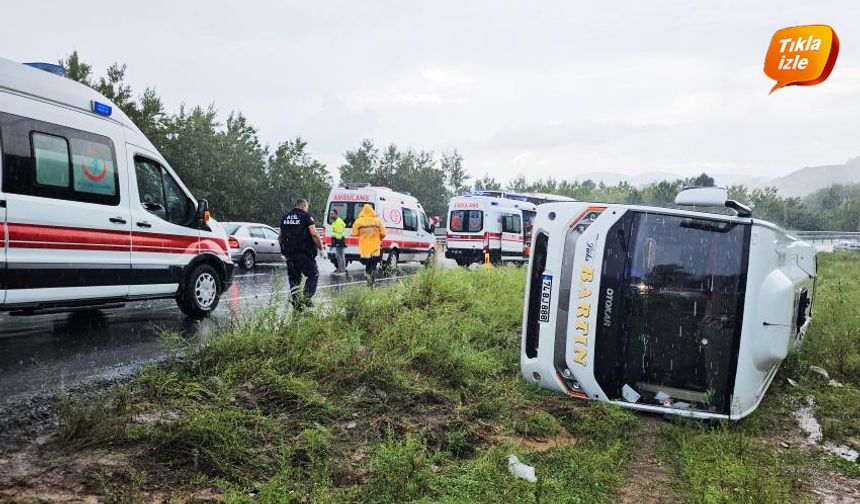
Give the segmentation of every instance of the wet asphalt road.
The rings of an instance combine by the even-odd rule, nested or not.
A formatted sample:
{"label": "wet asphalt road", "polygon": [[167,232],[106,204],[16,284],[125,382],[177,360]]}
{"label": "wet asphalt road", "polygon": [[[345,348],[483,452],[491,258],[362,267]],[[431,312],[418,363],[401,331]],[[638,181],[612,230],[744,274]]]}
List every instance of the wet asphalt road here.
{"label": "wet asphalt road", "polygon": [[[164,330],[177,331],[185,335],[212,330],[218,322],[250,313],[271,301],[274,285],[286,286],[286,269],[281,265],[259,265],[252,271],[237,270],[232,288],[224,294],[214,315],[204,321],[194,321],[184,316],[172,299],[129,303],[125,307],[84,312],[21,316],[0,315],[0,408],[42,394],[48,394],[100,380],[110,380],[131,374],[142,365],[159,359],[165,352],[161,335]],[[323,301],[332,291],[363,284],[364,270],[360,264],[351,264],[346,277],[332,277],[333,266],[327,261],[319,260],[320,278],[317,297]],[[415,264],[400,265],[401,274],[413,274],[422,266]]]}

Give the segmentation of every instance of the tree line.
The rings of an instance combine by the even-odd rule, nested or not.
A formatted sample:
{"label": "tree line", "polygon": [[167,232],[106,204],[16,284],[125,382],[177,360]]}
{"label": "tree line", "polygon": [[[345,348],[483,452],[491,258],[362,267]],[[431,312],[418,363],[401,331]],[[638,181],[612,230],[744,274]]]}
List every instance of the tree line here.
{"label": "tree line", "polygon": [[[114,102],[148,137],[196,197],[208,199],[215,215],[221,221],[238,220],[273,223],[300,197],[308,199],[313,213],[321,217],[329,191],[335,182],[327,166],[311,154],[306,140],[298,136],[282,141],[272,148],[262,143],[255,128],[241,112],[231,112],[224,117],[213,105],[181,106],[178,112],[167,112],[155,89],[147,88],[137,96],[125,81],[126,65],[115,63],[108,68],[105,75],[95,79],[91,67],[75,51],[58,63],[66,69],[67,77],[92,87]],[[528,179],[522,174],[504,184],[488,174],[471,181],[465,169],[463,156],[456,150],[437,155],[431,151],[400,147],[396,145],[381,146],[367,138],[356,147],[345,152],[343,163],[336,168],[340,184],[365,182],[412,194],[421,201],[428,214],[440,216],[444,225],[448,200],[453,196],[477,189],[503,189],[519,192],[541,192],[571,197],[578,200],[634,204],[671,205],[678,191],[687,186],[714,186],[714,179],[705,174],[683,180],[655,182],[638,188],[626,182],[610,185],[587,180]],[[754,215],[792,229],[805,230],[860,230],[860,189],[859,185],[832,185],[803,198],[781,197],[775,188],[751,188],[738,184],[728,188],[731,197],[754,207]]]}

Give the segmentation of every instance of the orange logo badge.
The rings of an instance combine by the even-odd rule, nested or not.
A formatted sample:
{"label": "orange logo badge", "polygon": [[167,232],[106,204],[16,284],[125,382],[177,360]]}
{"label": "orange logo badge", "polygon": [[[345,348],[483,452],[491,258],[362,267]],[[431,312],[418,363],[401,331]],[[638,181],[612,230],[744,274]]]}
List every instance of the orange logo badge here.
{"label": "orange logo badge", "polygon": [[839,50],[839,40],[834,30],[826,25],[807,25],[780,29],[773,35],[766,56],[764,70],[766,75],[777,82],[771,90],[770,93],[780,88],[791,85],[813,86],[827,79],[833,69]]}

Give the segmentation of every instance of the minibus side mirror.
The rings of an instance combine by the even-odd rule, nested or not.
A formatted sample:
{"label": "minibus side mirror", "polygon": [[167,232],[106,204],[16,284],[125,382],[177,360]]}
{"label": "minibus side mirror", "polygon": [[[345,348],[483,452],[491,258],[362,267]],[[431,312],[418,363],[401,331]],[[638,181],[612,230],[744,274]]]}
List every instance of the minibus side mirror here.
{"label": "minibus side mirror", "polygon": [[208,222],[210,216],[209,205],[208,200],[204,199],[200,199],[198,203],[195,215],[195,222],[199,228],[203,228]]}

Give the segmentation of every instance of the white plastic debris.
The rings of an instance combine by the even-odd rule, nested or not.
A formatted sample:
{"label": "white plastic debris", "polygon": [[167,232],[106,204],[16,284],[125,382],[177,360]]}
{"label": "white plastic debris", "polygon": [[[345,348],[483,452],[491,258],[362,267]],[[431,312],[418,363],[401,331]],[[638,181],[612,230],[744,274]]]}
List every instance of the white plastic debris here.
{"label": "white plastic debris", "polygon": [[662,391],[659,391],[655,394],[654,399],[660,402],[667,401],[665,400],[671,399],[669,395]]}
{"label": "white plastic debris", "polygon": [[811,371],[816,373],[823,377],[825,380],[829,380],[830,378],[829,374],[824,368],[817,366],[812,365],[809,367],[810,371]]}
{"label": "white plastic debris", "polygon": [[829,386],[834,387],[845,387],[841,383],[833,379],[830,379],[828,383]]}
{"label": "white plastic debris", "polygon": [[624,399],[628,402],[635,403],[641,398],[641,395],[634,389],[627,384],[622,387],[622,395]]}
{"label": "white plastic debris", "polygon": [[857,451],[852,449],[845,446],[837,446],[830,444],[826,444],[823,448],[833,455],[837,456],[846,460],[850,462],[856,462],[860,456],[860,455]]}
{"label": "white plastic debris", "polygon": [[537,482],[537,478],[534,467],[521,463],[515,455],[512,454],[508,456],[508,467],[510,474],[516,477],[533,483]]}
{"label": "white plastic debris", "polygon": [[799,384],[796,381],[790,378],[787,378],[787,382],[793,387],[795,387]]}
{"label": "white plastic debris", "polygon": [[670,407],[677,409],[690,409],[691,406],[690,403],[685,402],[681,401],[677,401],[675,402],[670,404]]}

